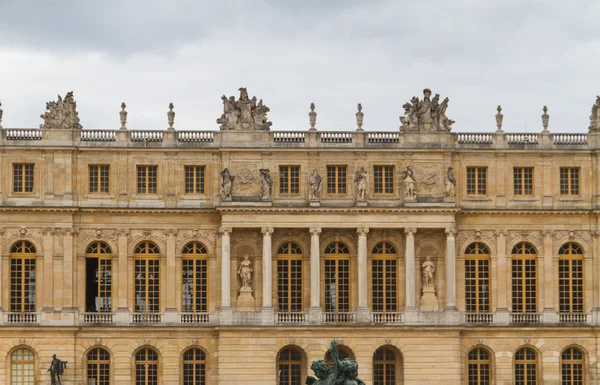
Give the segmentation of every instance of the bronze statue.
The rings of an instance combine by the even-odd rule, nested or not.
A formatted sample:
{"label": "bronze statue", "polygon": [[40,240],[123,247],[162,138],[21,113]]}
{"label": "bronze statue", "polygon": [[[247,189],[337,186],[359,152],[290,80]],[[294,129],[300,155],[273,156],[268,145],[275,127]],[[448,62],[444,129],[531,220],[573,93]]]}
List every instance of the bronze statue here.
{"label": "bronze statue", "polygon": [[332,360],[333,370],[325,361],[321,360],[313,361],[311,368],[317,377],[308,376],[305,383],[309,385],[366,385],[363,381],[358,378],[358,364],[354,361],[347,358],[341,361],[339,359],[338,342],[332,339],[329,351]]}
{"label": "bronze statue", "polygon": [[63,361],[56,357],[56,354],[53,354],[53,358],[51,362],[50,368],[48,370],[51,376],[51,385],[61,385],[60,375],[63,375],[64,371],[66,368],[67,361]]}

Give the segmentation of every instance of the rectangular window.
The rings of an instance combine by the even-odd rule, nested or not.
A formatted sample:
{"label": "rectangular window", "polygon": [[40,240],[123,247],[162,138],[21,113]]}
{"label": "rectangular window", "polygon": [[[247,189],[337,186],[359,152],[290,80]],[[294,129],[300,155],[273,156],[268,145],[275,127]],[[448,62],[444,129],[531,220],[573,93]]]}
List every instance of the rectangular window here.
{"label": "rectangular window", "polygon": [[189,194],[196,195],[205,193],[205,166],[184,166],[185,174],[185,194]]}
{"label": "rectangular window", "polygon": [[14,163],[13,166],[13,193],[32,193],[34,186],[34,164],[30,163]]}
{"label": "rectangular window", "polygon": [[36,284],[35,255],[22,256],[10,258],[10,312],[36,312],[35,299],[36,294],[35,290]]}
{"label": "rectangular window", "polygon": [[559,309],[561,313],[581,313],[584,311],[583,306],[583,296],[584,292],[583,287],[583,259],[566,257],[559,259]]}
{"label": "rectangular window", "polygon": [[580,193],[580,187],[579,183],[580,175],[580,169],[576,167],[560,167],[560,194],[570,196],[578,196]]}
{"label": "rectangular window", "polygon": [[487,195],[487,167],[467,167],[467,195],[476,196],[483,196]]}
{"label": "rectangular window", "polygon": [[536,261],[534,258],[530,259],[520,258],[513,258],[512,263],[512,311],[516,313],[533,313],[537,312],[537,284]]}
{"label": "rectangular window", "polygon": [[394,166],[374,166],[374,194],[393,194],[394,190]]}
{"label": "rectangular window", "polygon": [[154,165],[147,165],[143,166],[137,166],[137,194],[157,194],[157,170],[158,166]]}
{"label": "rectangular window", "polygon": [[277,260],[277,277],[278,299],[278,312],[286,313],[287,312],[303,312],[302,299],[302,261],[301,256],[295,256],[292,258],[281,258]]}
{"label": "rectangular window", "polygon": [[372,258],[372,312],[398,312],[397,301],[397,259],[384,258]]}
{"label": "rectangular window", "polygon": [[134,270],[134,287],[135,309],[135,313],[155,313],[160,311],[159,305],[160,291],[159,287],[160,279],[159,275],[160,269],[160,263],[158,259],[135,259]]}
{"label": "rectangular window", "polygon": [[490,290],[489,260],[487,257],[469,256],[465,260],[465,310],[469,313],[486,313],[490,312],[490,300],[489,302]]}
{"label": "rectangular window", "polygon": [[186,258],[182,260],[182,311],[188,313],[204,313],[208,311],[207,303],[208,285],[207,278],[208,273],[207,264],[207,259],[203,258]]}
{"label": "rectangular window", "polygon": [[300,185],[299,180],[300,170],[300,166],[279,166],[279,189],[280,195],[300,195]]}
{"label": "rectangular window", "polygon": [[533,196],[533,167],[516,167],[513,170],[514,196]]}
{"label": "rectangular window", "polygon": [[109,193],[109,165],[89,165],[89,193]]}
{"label": "rectangular window", "polygon": [[325,284],[325,311],[333,313],[346,313],[350,311],[349,294],[350,296],[350,278],[349,259],[325,259],[325,272],[324,276]]}
{"label": "rectangular window", "polygon": [[347,194],[347,166],[327,166],[327,190],[328,194],[335,194],[340,195]]}

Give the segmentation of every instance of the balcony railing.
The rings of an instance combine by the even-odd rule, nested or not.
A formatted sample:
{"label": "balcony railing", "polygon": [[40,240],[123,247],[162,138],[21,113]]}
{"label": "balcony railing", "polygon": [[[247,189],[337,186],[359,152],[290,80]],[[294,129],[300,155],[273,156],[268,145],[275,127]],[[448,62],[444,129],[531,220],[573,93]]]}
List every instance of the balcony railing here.
{"label": "balcony railing", "polygon": [[131,316],[131,323],[138,324],[160,324],[162,321],[162,313],[132,313]]}
{"label": "balcony railing", "polygon": [[273,132],[273,141],[277,143],[305,143],[305,132]]}
{"label": "balcony railing", "polygon": [[177,137],[179,142],[214,142],[214,131],[177,131]]}
{"label": "balcony railing", "polygon": [[208,313],[180,313],[180,320],[179,318],[180,323],[185,324],[206,324],[210,323],[210,314]]}
{"label": "balcony railing", "polygon": [[506,140],[508,144],[538,144],[539,142],[539,135],[537,134],[506,134]]}
{"label": "balcony railing", "polygon": [[324,312],[323,315],[323,322],[328,323],[350,323],[355,322],[355,313],[345,312],[347,313],[339,312]]}
{"label": "balcony railing", "polygon": [[5,323],[10,324],[35,324],[39,322],[39,314],[32,312],[9,312],[5,314]]}
{"label": "balcony railing", "polygon": [[82,130],[80,133],[80,141],[116,141],[116,131],[112,130]]}
{"label": "balcony railing", "polygon": [[572,324],[585,324],[589,322],[588,319],[588,314],[586,313],[559,313],[559,322],[561,323]]}
{"label": "balcony railing", "polygon": [[583,145],[588,143],[588,134],[552,134],[553,144],[558,145]]}
{"label": "balcony railing", "polygon": [[352,143],[352,132],[320,132],[319,135],[321,143]]}
{"label": "balcony railing", "polygon": [[164,131],[130,131],[131,135],[131,141],[138,142],[163,142],[163,137]]}
{"label": "balcony railing", "polygon": [[542,313],[510,313],[510,324],[536,324],[542,322]]}
{"label": "balcony railing", "polygon": [[468,324],[492,324],[494,321],[494,314],[492,313],[465,313],[465,323]]}
{"label": "balcony railing", "polygon": [[80,313],[80,322],[87,324],[108,324],[113,323],[113,319],[114,313],[90,312]]}
{"label": "balcony railing", "polygon": [[42,140],[42,131],[38,129],[6,129],[6,140]]}
{"label": "balcony railing", "polygon": [[458,144],[493,144],[493,134],[469,133],[458,133]]}
{"label": "balcony railing", "polygon": [[371,312],[371,319],[372,323],[383,324],[399,324],[403,323],[403,313],[393,312]]}
{"label": "balcony railing", "polygon": [[399,132],[367,132],[367,143],[399,143]]}
{"label": "balcony railing", "polygon": [[302,324],[307,322],[308,318],[308,314],[304,312],[292,312],[288,313],[275,313],[276,319],[276,324]]}

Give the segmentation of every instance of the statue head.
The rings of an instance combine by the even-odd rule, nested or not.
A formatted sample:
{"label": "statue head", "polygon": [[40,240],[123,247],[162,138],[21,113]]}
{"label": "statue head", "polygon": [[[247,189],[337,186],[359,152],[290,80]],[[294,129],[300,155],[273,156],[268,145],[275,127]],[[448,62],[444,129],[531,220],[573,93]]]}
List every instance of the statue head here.
{"label": "statue head", "polygon": [[454,168],[450,167],[449,166],[448,171],[452,171],[453,169]]}
{"label": "statue head", "polygon": [[347,358],[345,358],[341,363],[342,370],[343,374],[346,379],[356,379],[358,375],[358,364],[354,361]]}
{"label": "statue head", "polygon": [[53,359],[56,359],[56,354],[53,354],[52,358],[53,356]]}
{"label": "statue head", "polygon": [[318,170],[317,172],[317,169],[313,169],[313,173],[312,171],[313,174],[317,174]]}
{"label": "statue head", "polygon": [[328,377],[332,372],[332,368],[328,365],[326,361],[322,360],[316,360],[312,362],[311,368],[315,374],[319,379],[324,379]]}
{"label": "statue head", "polygon": [[245,255],[244,256],[244,260],[248,260],[249,259],[249,255],[247,254]]}
{"label": "statue head", "polygon": [[423,93],[425,98],[429,98],[431,95],[431,90],[427,88],[426,87],[423,91]]}

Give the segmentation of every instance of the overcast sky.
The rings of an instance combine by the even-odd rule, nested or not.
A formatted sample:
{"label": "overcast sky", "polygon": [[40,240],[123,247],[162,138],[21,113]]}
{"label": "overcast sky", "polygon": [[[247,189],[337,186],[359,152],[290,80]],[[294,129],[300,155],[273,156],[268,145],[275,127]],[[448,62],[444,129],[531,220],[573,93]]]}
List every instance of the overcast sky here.
{"label": "overcast sky", "polygon": [[587,132],[591,106],[600,92],[600,1],[594,0],[445,0],[441,1],[331,0],[260,0],[219,1],[169,0],[35,1],[0,0],[0,93],[4,127],[39,127],[46,102],[73,89],[84,128],[119,128],[120,102],[127,102],[129,129],[166,129],[168,102],[175,103],[175,129],[219,129],[215,121],[222,113],[221,94],[238,96],[238,88],[243,86],[269,106],[273,130],[307,130],[310,102],[316,103],[318,130],[355,130],[356,103],[362,103],[366,130],[397,130],[403,104],[426,87],[450,100],[447,116],[455,121],[454,132],[494,131],[497,104],[503,105],[505,131],[540,132],[543,104],[549,107],[551,132]]}

